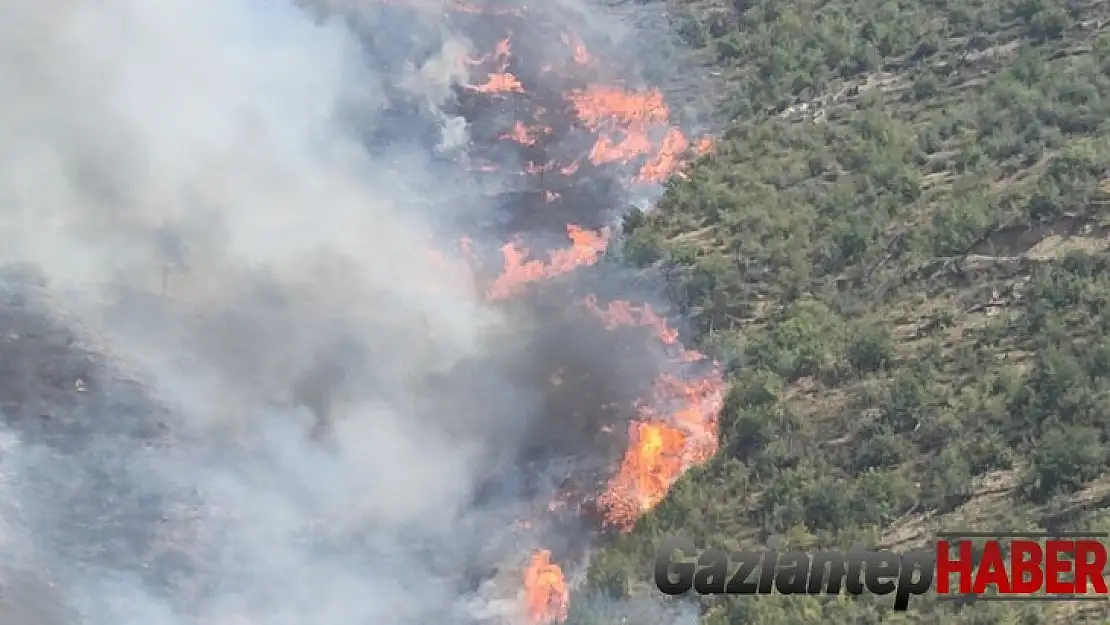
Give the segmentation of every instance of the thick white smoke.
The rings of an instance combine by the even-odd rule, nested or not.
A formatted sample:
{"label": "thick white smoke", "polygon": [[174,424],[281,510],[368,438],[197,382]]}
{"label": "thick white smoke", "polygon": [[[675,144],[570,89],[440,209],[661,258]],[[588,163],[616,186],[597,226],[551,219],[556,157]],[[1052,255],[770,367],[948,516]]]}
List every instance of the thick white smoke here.
{"label": "thick white smoke", "polygon": [[[164,441],[146,444],[111,424],[154,418],[150,404],[126,415],[134,391],[95,374],[95,400],[67,409],[72,442],[36,437],[31,429],[11,427],[12,442],[0,454],[0,542],[5,624],[174,625],[187,623],[291,625],[449,623],[467,620],[459,566],[491,523],[505,529],[511,519],[494,510],[490,519],[468,509],[481,476],[533,417],[533,399],[491,370],[466,375],[466,366],[491,353],[503,320],[483,304],[472,285],[427,253],[439,220],[457,219],[477,199],[444,186],[444,177],[426,153],[405,147],[374,154],[362,144],[395,92],[420,99],[439,121],[440,149],[454,148],[467,139],[458,121],[437,112],[460,77],[451,56],[466,53],[465,43],[443,36],[424,65],[388,72],[374,66],[347,25],[280,0],[101,0],[85,2],[3,0],[0,23],[0,256],[40,266],[50,282],[56,309],[78,314],[104,347],[122,356],[166,410]],[[309,436],[314,417],[300,403],[329,416],[330,430],[318,441]],[[468,381],[466,393],[436,381],[460,371]],[[435,19],[427,24],[376,24],[378,28],[438,30]],[[141,294],[167,287],[173,306]]]}
{"label": "thick white smoke", "polygon": [[[0,0],[0,262],[37,265],[50,286],[30,296],[0,280],[0,354],[19,367],[0,366],[0,531],[0,625],[396,625],[522,622],[518,569],[490,570],[510,558],[527,559],[531,547],[512,528],[545,493],[517,471],[545,402],[551,368],[536,352],[550,350],[598,374],[589,386],[599,394],[628,391],[643,372],[593,342],[578,351],[571,336],[519,338],[532,330],[486,304],[457,257],[443,244],[490,218],[493,195],[506,189],[442,163],[466,151],[473,129],[450,111],[456,85],[468,79],[467,57],[481,56],[465,35],[450,29],[445,0],[430,0],[403,16],[383,0],[95,0],[91,2]],[[537,18],[520,46],[542,54],[559,46],[563,20],[588,23],[599,40],[627,37],[626,16],[600,13],[579,0],[559,0],[567,16]],[[546,435],[595,437],[597,415],[579,415],[577,403]],[[655,603],[616,605],[600,600],[603,608],[647,621]],[[614,45],[632,59],[652,41]],[[488,116],[512,120],[513,111],[492,106]],[[608,215],[613,206],[574,208]],[[659,622],[681,621],[664,610]],[[623,75],[616,63],[600,71]]]}

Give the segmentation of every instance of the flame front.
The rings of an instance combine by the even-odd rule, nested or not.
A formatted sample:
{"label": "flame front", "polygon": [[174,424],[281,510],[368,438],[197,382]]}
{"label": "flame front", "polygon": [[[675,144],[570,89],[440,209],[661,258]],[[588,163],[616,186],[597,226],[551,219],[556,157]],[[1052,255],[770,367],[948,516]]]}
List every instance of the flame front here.
{"label": "flame front", "polygon": [[598,502],[611,513],[606,521],[619,528],[628,527],[642,511],[652,508],[663,499],[673,480],[683,469],[683,451],[688,437],[681,431],[665,424],[640,421],[629,425],[629,449],[622,462],[619,472]]}
{"label": "flame front", "polygon": [[527,615],[529,622],[535,625],[566,621],[568,617],[569,601],[569,593],[561,568],[551,562],[551,552],[545,549],[534,552],[528,567],[524,571],[524,590]]}
{"label": "flame front", "polygon": [[[589,155],[593,164],[626,163],[640,157],[646,158],[636,177],[637,181],[645,183],[661,183],[682,165],[692,144],[679,129],[669,125],[669,112],[662,93],[656,89],[639,92],[631,92],[615,86],[597,86],[571,92],[568,97],[579,117],[587,127],[599,134]],[[705,149],[707,139],[701,139],[695,148],[699,152]]]}
{"label": "flame front", "polygon": [[[655,380],[650,400],[639,405],[640,419],[630,424],[628,448],[617,473],[597,501],[606,525],[622,531],[630,530],[639,516],[661,502],[669,489],[684,471],[709,459],[718,448],[718,414],[723,405],[725,384],[722,371],[714,365],[707,376],[686,380],[665,372]],[[597,302],[596,296],[590,295],[580,302],[610,329],[626,326],[650,327],[656,339],[675,350],[675,360],[686,363],[706,360],[702,353],[681,347],[678,333],[647,305],[636,306],[626,301],[613,301],[603,308]]]}
{"label": "flame front", "polygon": [[639,516],[659,504],[677,479],[688,469],[707,460],[717,451],[718,443],[717,416],[723,404],[724,379],[720,372],[716,370],[705,378],[687,381],[665,373],[656,380],[653,401],[640,408],[641,419],[630,424],[629,445],[618,471],[597,501],[606,525],[621,531],[630,531]]}
{"label": "flame front", "polygon": [[[670,114],[661,91],[656,88],[635,92],[611,85],[596,85],[581,89],[572,90],[564,96],[572,106],[583,125],[597,136],[588,156],[594,165],[629,163],[637,159],[643,160],[634,180],[643,183],[662,183],[688,160],[689,156],[701,154],[709,148],[709,138],[701,138],[695,145],[677,128],[670,124]],[[465,60],[466,65],[475,66],[496,62],[481,83],[466,85],[466,89],[483,94],[524,94],[528,91],[511,71],[512,55],[510,37],[500,40],[492,52],[479,58]],[[582,67],[594,61],[583,43],[574,33],[563,32],[560,39],[570,52],[574,63]],[[527,129],[520,120],[515,120],[513,128],[502,136],[528,146],[535,145],[537,135],[534,129]],[[564,169],[564,175],[572,175],[579,165],[576,161],[569,172]],[[528,173],[542,173],[546,168],[532,167]]]}
{"label": "flame front", "polygon": [[[525,113],[525,119],[513,119],[495,130],[495,138],[521,145],[521,176],[539,176],[542,201],[556,210],[565,194],[547,185],[555,175],[571,178],[584,167],[628,166],[632,172],[628,183],[661,184],[692,158],[712,147],[708,137],[693,142],[673,124],[663,94],[659,89],[630,90],[618,85],[587,84],[560,94],[573,113],[572,130],[589,132],[589,149],[560,162],[548,160],[546,148],[555,132],[543,122],[545,111],[517,75],[528,77],[528,72],[515,64],[511,31],[486,53],[459,61],[471,78],[462,88],[500,101],[497,106]],[[615,474],[596,501],[606,527],[629,531],[639,516],[658,504],[683,471],[708,459],[717,450],[717,414],[723,403],[724,376],[716,366],[708,366],[709,374],[684,379],[686,375],[662,374],[655,380],[648,398],[636,404],[637,417],[628,427],[628,447]],[[503,300],[519,295],[527,286],[597,264],[607,249],[611,233],[606,229],[593,230],[574,224],[565,225],[570,246],[553,249],[537,259],[520,239],[505,243],[500,249],[501,271],[484,286],[488,300]],[[645,327],[674,360],[673,371],[690,371],[689,367],[707,367],[705,355],[682,346],[678,333],[652,307],[618,300],[601,305],[592,294],[579,302],[608,328]],[[570,594],[561,568],[552,561],[549,549],[536,550],[523,573],[523,607],[530,625],[544,625],[567,620]],[[567,31],[559,36],[567,51],[563,61],[542,65],[541,73],[554,72],[572,80],[577,70],[596,62],[577,34]],[[482,6],[463,0],[455,0],[452,9],[459,12],[503,15],[526,10]],[[500,172],[499,164],[475,161],[465,165],[473,171]],[[479,265],[469,239],[460,240],[462,255]],[[555,387],[565,384],[563,371],[555,371],[548,381]],[[566,509],[570,501],[557,499],[548,506],[551,511]],[[531,521],[523,520],[519,527],[532,528]],[[400,0],[414,5],[422,0]],[[508,98],[515,107],[503,107]]]}
{"label": "flame front", "polygon": [[611,301],[605,309],[598,306],[596,296],[589,295],[579,302],[593,314],[603,321],[606,328],[611,330],[623,326],[646,326],[652,329],[659,340],[666,345],[678,349],[674,359],[683,362],[695,362],[706,358],[703,354],[695,350],[687,350],[681,346],[678,332],[669,326],[664,318],[660,316],[648,305],[636,306],[626,300]]}
{"label": "flame front", "polygon": [[609,237],[609,232],[606,228],[596,232],[584,229],[572,224],[567,224],[567,236],[573,242],[570,248],[555,250],[547,263],[539,260],[527,260],[530,252],[518,243],[509,243],[503,246],[502,251],[504,262],[502,274],[491,284],[487,291],[487,296],[493,300],[504,299],[514,294],[524,285],[571,272],[578,268],[595,264],[605,252]]}

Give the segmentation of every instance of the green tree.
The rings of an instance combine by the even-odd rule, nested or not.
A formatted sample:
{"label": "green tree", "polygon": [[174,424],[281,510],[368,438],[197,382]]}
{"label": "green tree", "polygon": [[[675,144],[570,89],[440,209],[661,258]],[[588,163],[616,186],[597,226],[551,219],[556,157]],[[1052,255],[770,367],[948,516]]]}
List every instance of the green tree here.
{"label": "green tree", "polygon": [[1031,459],[1031,466],[1025,476],[1023,485],[1026,495],[1035,501],[1042,501],[1056,494],[1074,492],[1099,475],[1106,465],[1107,452],[1101,433],[1093,428],[1082,426],[1059,426],[1047,430],[1038,440]]}

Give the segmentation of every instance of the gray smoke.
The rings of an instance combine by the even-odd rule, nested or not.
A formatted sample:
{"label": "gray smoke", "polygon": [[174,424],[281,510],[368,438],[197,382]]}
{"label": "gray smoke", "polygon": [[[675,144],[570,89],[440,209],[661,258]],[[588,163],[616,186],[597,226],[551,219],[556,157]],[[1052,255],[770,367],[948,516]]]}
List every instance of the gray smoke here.
{"label": "gray smoke", "polygon": [[477,584],[508,557],[527,558],[530,545],[510,529],[527,514],[513,498],[474,503],[483,482],[510,464],[541,410],[542,389],[511,374],[530,357],[513,321],[484,301],[457,254],[439,243],[490,209],[490,188],[440,163],[471,141],[465,120],[450,112],[456,85],[468,79],[463,57],[479,54],[464,34],[452,32],[437,2],[401,21],[378,2],[323,1],[300,7],[291,0],[100,0],[89,2],[0,0],[0,260],[38,266],[50,286],[31,295],[3,287],[5,356],[44,360],[23,368],[49,372],[60,390],[27,386],[0,411],[0,620],[2,625],[246,625],[467,623],[486,618],[519,620],[519,577],[511,562],[503,584]]}
{"label": "gray smoke", "polygon": [[[81,318],[93,349],[112,353],[141,375],[144,392],[163,406],[167,433],[154,443],[113,431],[105,424],[128,419],[119,406],[131,400],[103,373],[94,393],[119,397],[69,408],[65,421],[97,423],[71,434],[80,453],[57,440],[37,439],[10,413],[12,442],[2,452],[5,600],[22,625],[55,623],[64,606],[74,620],[95,625],[206,623],[406,623],[466,620],[458,570],[474,546],[459,522],[486,523],[468,507],[480,477],[534,416],[533,399],[491,370],[481,374],[482,403],[436,381],[502,348],[496,331],[504,323],[461,272],[446,271],[431,253],[438,220],[455,220],[482,201],[463,189],[443,189],[444,173],[415,145],[375,153],[361,141],[396,94],[417,99],[440,128],[439,144],[446,150],[466,143],[465,128],[442,111],[468,45],[441,32],[442,23],[369,25],[434,36],[418,44],[439,46],[420,66],[377,68],[347,22],[280,1],[247,0],[149,3],[136,0],[31,3],[6,0],[0,27],[0,136],[1,249],[6,261],[38,264],[53,286],[48,309]],[[165,288],[176,304],[148,296]],[[502,529],[512,520],[492,511]]]}

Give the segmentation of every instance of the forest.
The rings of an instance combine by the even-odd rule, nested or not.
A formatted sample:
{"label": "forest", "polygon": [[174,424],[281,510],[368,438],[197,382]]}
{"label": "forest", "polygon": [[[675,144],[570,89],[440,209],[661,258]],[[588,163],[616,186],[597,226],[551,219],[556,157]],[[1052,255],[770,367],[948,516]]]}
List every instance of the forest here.
{"label": "forest", "polygon": [[[1105,270],[1110,260],[1110,4],[1088,0],[669,0],[673,23],[702,64],[723,76],[725,88],[713,105],[728,122],[717,144],[685,177],[673,177],[658,208],[626,218],[622,253],[637,266],[665,273],[671,298],[694,326],[694,341],[727,364],[730,388],[721,423],[722,448],[712,461],[685,474],[663,502],[592,558],[586,593],[601,597],[634,597],[653,593],[649,564],[662,537],[681,532],[729,549],[757,545],[776,534],[798,549],[868,544],[902,551],[931,543],[941,528],[983,531],[1110,531],[1110,276]],[[919,623],[936,624],[1103,622],[1110,614],[1101,604],[948,602],[919,598],[906,613],[892,613],[889,600],[861,597],[698,597],[706,625]],[[571,625],[607,624],[586,599],[572,605]]]}

